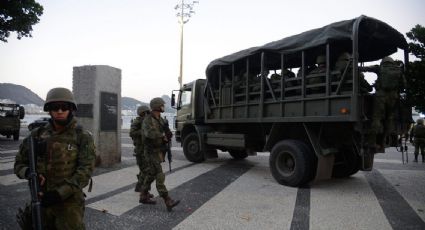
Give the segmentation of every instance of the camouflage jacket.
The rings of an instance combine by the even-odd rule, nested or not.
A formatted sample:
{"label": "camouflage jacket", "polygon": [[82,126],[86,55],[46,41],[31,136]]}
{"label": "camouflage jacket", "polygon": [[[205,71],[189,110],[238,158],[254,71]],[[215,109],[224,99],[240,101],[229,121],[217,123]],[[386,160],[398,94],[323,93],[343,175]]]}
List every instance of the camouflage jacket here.
{"label": "camouflage jacket", "polygon": [[[92,136],[89,132],[83,131],[81,127],[78,127],[75,118],[62,131],[56,132],[51,124],[33,130],[30,135],[33,136],[35,145],[34,149],[36,153],[36,165],[37,173],[43,175],[46,179],[44,186],[41,188],[43,192],[57,190],[63,201],[78,191],[82,194],[82,189],[87,186],[94,168],[95,160],[95,148]],[[14,171],[17,176],[22,179],[27,179],[25,173],[29,166],[29,148],[28,143],[29,139],[28,137],[23,140],[15,160]]]}
{"label": "camouflage jacket", "polygon": [[165,148],[165,142],[164,142],[166,130],[165,129],[165,121],[162,117],[156,118],[150,114],[145,117],[142,126],[142,137],[144,140],[144,149],[145,157],[163,161],[159,157],[162,152]]}
{"label": "camouflage jacket", "polygon": [[133,145],[135,146],[135,153],[139,153],[143,151],[143,147],[142,130],[142,125],[144,118],[139,116],[132,121],[129,134],[133,141]]}

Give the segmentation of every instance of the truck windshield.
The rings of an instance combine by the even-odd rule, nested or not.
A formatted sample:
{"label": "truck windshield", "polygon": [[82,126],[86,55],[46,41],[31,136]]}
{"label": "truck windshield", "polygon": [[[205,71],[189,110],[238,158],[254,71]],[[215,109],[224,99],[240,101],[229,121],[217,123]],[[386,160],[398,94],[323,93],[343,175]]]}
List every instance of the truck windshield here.
{"label": "truck windshield", "polygon": [[191,104],[191,97],[192,93],[190,88],[189,90],[186,90],[182,92],[181,97],[180,106],[186,106]]}

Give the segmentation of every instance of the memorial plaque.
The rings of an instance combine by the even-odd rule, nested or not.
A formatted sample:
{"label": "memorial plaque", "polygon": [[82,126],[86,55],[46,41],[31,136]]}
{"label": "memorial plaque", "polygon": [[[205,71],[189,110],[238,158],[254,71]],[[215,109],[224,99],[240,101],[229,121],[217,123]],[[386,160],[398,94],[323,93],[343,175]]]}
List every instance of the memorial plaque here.
{"label": "memorial plaque", "polygon": [[77,104],[77,108],[76,115],[78,117],[93,118],[93,104]]}
{"label": "memorial plaque", "polygon": [[105,92],[101,92],[100,97],[100,130],[103,131],[117,131],[118,102],[117,94]]}

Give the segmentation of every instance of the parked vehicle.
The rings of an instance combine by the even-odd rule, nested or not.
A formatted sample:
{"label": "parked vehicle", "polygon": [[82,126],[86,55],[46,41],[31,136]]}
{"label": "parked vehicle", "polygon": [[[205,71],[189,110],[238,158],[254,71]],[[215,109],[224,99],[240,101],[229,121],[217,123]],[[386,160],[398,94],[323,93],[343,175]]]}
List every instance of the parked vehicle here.
{"label": "parked vehicle", "polygon": [[24,118],[25,114],[25,112],[24,107],[17,104],[4,103],[0,103],[0,134],[5,136],[9,139],[12,135],[13,136],[13,140],[17,141],[19,139],[20,125],[20,120]]}
{"label": "parked vehicle", "polygon": [[[206,79],[199,79],[184,85],[180,90],[172,91],[172,105],[178,110],[175,121],[176,141],[181,142],[186,159],[193,162],[201,162],[210,157],[217,157],[217,149],[228,152],[234,159],[243,159],[260,151],[270,151],[269,163],[271,172],[276,181],[284,185],[301,186],[315,179],[351,176],[360,170],[371,171],[375,152],[369,149],[366,142],[366,136],[370,128],[374,94],[361,91],[363,81],[359,67],[381,59],[394,53],[399,49],[404,50],[404,63],[408,63],[408,45],[403,35],[385,23],[367,16],[361,16],[355,19],[338,22],[260,46],[246,49],[212,61],[206,69]],[[411,118],[410,110],[402,98],[396,110],[398,115],[395,122],[397,134],[404,132]],[[349,59],[344,71],[335,70],[333,64],[342,53],[349,53]],[[322,54],[326,64],[323,72],[311,74],[310,68]],[[397,145],[396,137],[392,136],[386,143],[387,147]],[[176,91],[178,95],[176,104]]]}
{"label": "parked vehicle", "polygon": [[28,125],[28,128],[30,131],[36,128],[46,125],[49,121],[50,117],[43,117],[34,121]]}

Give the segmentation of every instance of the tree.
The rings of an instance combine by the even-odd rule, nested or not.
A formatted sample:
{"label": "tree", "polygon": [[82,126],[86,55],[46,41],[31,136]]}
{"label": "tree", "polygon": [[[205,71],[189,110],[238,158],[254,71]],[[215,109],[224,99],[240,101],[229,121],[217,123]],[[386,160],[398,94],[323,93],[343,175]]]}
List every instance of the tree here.
{"label": "tree", "polygon": [[420,25],[416,25],[410,32],[406,33],[407,37],[412,41],[409,44],[409,52],[419,59],[409,63],[409,67],[407,73],[406,72],[408,86],[407,90],[407,94],[410,103],[414,106],[416,110],[422,113],[425,113],[425,56],[425,27]]}
{"label": "tree", "polygon": [[7,38],[10,36],[10,32],[17,32],[17,38],[20,39],[23,37],[31,37],[32,26],[39,22],[39,18],[43,13],[43,7],[38,3],[34,0],[0,0],[0,41],[7,42]]}

